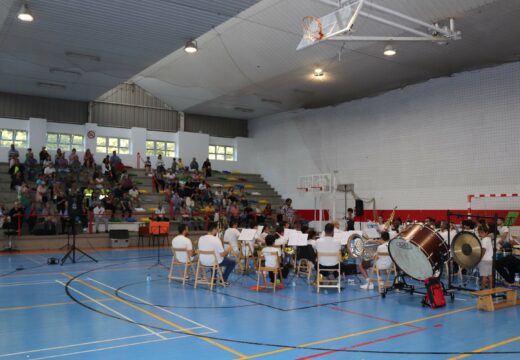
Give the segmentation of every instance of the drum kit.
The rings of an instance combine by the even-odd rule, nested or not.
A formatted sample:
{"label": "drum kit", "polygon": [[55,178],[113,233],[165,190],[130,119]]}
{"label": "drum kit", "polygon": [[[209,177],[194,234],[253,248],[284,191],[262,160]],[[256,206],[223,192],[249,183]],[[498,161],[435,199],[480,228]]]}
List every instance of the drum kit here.
{"label": "drum kit", "polygon": [[[445,263],[450,261],[454,262],[464,269],[472,269],[480,262],[483,252],[480,240],[473,232],[465,231],[459,232],[451,241],[451,249],[439,232],[421,223],[412,223],[388,242],[388,252],[399,271],[392,287],[387,290],[402,289],[414,292],[414,287],[405,283],[404,276],[408,276],[416,280],[423,281],[430,277],[441,275]],[[353,257],[371,260],[377,251],[378,242],[371,240],[364,234],[355,233],[349,237],[344,255],[348,254]],[[386,295],[386,289],[382,296]]]}

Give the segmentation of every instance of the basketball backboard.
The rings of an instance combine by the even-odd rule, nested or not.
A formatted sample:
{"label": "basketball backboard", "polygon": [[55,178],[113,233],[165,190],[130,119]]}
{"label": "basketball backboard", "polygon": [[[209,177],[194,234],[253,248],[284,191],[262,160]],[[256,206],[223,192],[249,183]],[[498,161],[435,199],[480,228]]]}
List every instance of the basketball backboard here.
{"label": "basketball backboard", "polygon": [[357,15],[360,7],[362,6],[363,0],[357,0],[342,5],[342,7],[328,14],[315,19],[317,23],[313,24],[322,28],[318,31],[322,34],[315,37],[306,35],[305,33],[297,48],[297,51],[303,49],[333,36],[341,34],[351,29]]}

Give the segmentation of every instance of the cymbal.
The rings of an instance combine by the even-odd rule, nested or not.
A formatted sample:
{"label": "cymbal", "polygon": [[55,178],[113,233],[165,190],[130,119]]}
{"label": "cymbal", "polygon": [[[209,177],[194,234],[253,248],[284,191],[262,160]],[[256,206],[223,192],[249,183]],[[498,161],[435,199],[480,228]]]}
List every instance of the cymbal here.
{"label": "cymbal", "polygon": [[457,234],[452,241],[452,250],[453,258],[456,263],[463,268],[467,269],[475,267],[480,261],[482,256],[482,247],[479,239],[471,232],[464,231]]}

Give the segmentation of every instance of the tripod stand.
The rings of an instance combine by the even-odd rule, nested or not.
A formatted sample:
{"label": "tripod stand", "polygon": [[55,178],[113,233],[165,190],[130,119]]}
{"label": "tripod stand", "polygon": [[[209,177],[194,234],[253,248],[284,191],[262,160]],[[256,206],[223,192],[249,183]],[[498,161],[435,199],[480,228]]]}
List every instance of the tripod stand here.
{"label": "tripod stand", "polygon": [[71,263],[76,263],[76,251],[87,257],[93,261],[97,263],[98,261],[91,256],[86,253],[76,246],[76,234],[74,218],[72,215],[69,221],[70,221],[70,230],[69,236],[72,235],[72,245],[69,250],[60,261],[61,265],[64,265],[65,261],[69,259],[73,262]]}
{"label": "tripod stand", "polygon": [[170,224],[169,222],[161,222],[152,221],[150,224],[150,234],[152,241],[153,245],[157,240],[157,262],[149,268],[152,268],[158,266],[167,267],[161,263],[160,259],[161,241],[164,238],[168,239],[169,230]]}

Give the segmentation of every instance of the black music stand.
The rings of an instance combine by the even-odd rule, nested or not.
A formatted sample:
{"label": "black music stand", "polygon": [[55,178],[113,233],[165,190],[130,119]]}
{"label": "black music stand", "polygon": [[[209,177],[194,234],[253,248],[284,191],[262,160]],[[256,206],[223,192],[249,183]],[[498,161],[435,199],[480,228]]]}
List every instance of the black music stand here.
{"label": "black music stand", "polygon": [[[493,219],[495,224],[497,224],[498,218],[498,213],[493,216],[475,215],[456,213],[447,210],[448,232],[448,246],[451,252],[451,217],[461,218],[465,217],[470,219],[473,217],[477,219]],[[493,247],[492,270],[492,275],[493,283],[491,284],[492,288],[495,288],[496,278],[495,260],[496,258],[496,240],[498,233],[497,227],[495,225],[494,232]],[[448,266],[448,289],[450,290],[471,291],[475,291],[475,289],[468,288],[464,286],[454,286],[452,283],[453,270],[452,266]]]}
{"label": "black music stand", "polygon": [[73,262],[71,263],[76,263],[76,251],[87,257],[91,260],[97,263],[98,261],[91,256],[86,253],[76,246],[76,234],[74,216],[71,216],[69,220],[70,224],[69,236],[72,235],[72,245],[71,245],[69,250],[63,257],[60,262],[61,265],[64,265],[65,261],[69,259]]}
{"label": "black music stand", "polygon": [[150,221],[150,236],[153,238],[152,243],[155,243],[155,240],[157,240],[157,262],[148,268],[152,268],[157,266],[168,267],[160,262],[160,247],[161,246],[160,241],[161,237],[166,236],[167,239],[169,233],[170,223],[165,221]]}
{"label": "black music stand", "polygon": [[7,237],[8,243],[8,247],[0,251],[1,252],[7,252],[11,253],[13,252],[17,252],[20,250],[15,249],[12,244],[12,237],[18,235],[18,233],[16,230],[12,229],[7,229],[4,233]]}

